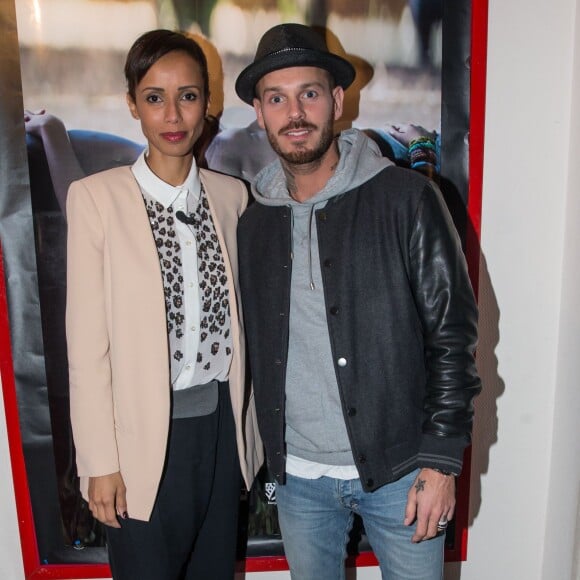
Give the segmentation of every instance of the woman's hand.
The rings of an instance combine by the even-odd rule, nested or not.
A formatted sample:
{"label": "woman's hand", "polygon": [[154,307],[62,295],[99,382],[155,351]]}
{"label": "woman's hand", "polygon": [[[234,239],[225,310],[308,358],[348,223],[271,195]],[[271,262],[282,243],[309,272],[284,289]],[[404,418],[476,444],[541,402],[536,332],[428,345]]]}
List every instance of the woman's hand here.
{"label": "woman's hand", "polygon": [[120,472],[107,475],[89,478],[89,485],[88,489],[89,501],[89,507],[94,517],[103,524],[116,528],[121,527],[116,517],[127,518],[126,490],[124,482]]}

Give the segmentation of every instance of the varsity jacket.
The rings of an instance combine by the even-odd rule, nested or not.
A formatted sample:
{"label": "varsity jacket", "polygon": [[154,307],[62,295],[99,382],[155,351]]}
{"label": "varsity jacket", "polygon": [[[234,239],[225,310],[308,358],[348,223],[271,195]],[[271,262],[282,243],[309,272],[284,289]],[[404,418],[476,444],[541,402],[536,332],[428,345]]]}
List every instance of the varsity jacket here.
{"label": "varsity jacket", "polygon": [[[473,417],[473,400],[481,388],[473,357],[477,339],[477,310],[459,238],[441,196],[431,182],[415,172],[390,166],[351,190],[330,199],[324,208],[315,212],[328,330],[344,419],[354,458],[364,490],[371,491],[420,467],[431,467],[460,474],[464,448],[469,444]],[[281,485],[285,480],[285,377],[288,346],[288,322],[292,260],[291,208],[254,203],[243,213],[238,228],[240,283],[260,432],[264,441],[270,471]]]}

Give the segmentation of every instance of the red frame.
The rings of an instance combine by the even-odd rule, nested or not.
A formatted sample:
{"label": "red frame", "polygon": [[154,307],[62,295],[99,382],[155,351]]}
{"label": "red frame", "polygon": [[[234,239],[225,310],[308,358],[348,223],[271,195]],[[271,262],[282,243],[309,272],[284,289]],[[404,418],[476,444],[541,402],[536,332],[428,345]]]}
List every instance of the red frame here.
{"label": "red frame", "polygon": [[[108,564],[72,564],[44,565],[40,562],[22,446],[11,352],[10,332],[6,296],[4,269],[0,254],[0,367],[16,505],[25,575],[27,579],[38,578],[72,579],[77,578],[111,578]],[[480,252],[481,214],[485,109],[487,36],[488,0],[473,0],[472,7],[471,68],[469,156],[469,191],[467,211],[469,220],[465,243],[467,260],[472,284],[477,295]],[[458,537],[454,549],[446,551],[446,561],[465,561],[467,556],[468,497],[471,452],[468,448],[465,457],[465,466],[459,482],[456,515],[456,526]],[[239,571],[253,572],[288,570],[288,564],[283,556],[250,557],[238,564]],[[377,566],[377,560],[372,552],[365,552],[348,560],[347,566]]]}

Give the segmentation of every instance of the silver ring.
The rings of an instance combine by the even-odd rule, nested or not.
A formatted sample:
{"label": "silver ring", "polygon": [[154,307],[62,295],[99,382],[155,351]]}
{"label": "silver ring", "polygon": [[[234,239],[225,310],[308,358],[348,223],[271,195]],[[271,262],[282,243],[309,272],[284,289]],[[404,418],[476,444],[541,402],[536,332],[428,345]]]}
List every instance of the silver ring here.
{"label": "silver ring", "polygon": [[437,522],[437,529],[441,531],[446,529],[448,525],[448,521],[447,518],[443,518]]}

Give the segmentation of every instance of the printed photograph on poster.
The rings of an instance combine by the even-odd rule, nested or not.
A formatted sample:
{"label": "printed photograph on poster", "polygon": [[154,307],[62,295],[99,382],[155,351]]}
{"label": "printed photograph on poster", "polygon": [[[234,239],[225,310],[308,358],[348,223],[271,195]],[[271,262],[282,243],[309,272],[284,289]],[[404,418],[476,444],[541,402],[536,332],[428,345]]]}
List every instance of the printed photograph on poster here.
{"label": "printed photograph on poster", "polygon": [[[267,29],[281,22],[298,22],[310,25],[326,38],[330,50],[349,60],[356,70],[356,80],[346,93],[345,110],[337,129],[359,128],[375,141],[383,154],[399,165],[416,169],[440,182],[462,235],[466,198],[466,151],[464,138],[468,130],[468,69],[456,74],[457,62],[467,62],[470,30],[469,1],[455,2],[462,9],[444,12],[443,0],[382,0],[377,3],[340,0],[285,2],[268,0],[15,0],[30,187],[31,232],[21,232],[22,242],[35,245],[40,312],[35,339],[42,342],[42,359],[16,381],[23,445],[40,561],[48,565],[71,562],[106,563],[105,538],[101,525],[93,519],[79,491],[69,415],[68,373],[64,319],[66,291],[66,197],[70,182],[101,170],[133,163],[145,145],[139,124],[130,115],[126,104],[123,68],[126,51],[141,33],[156,28],[180,29],[192,35],[203,47],[210,68],[210,112],[197,154],[198,164],[251,182],[258,171],[275,158],[264,131],[256,124],[254,110],[238,98],[233,87],[239,72],[252,61],[258,40]],[[275,488],[265,468],[249,494],[242,494],[242,521],[239,558],[283,555],[275,504]],[[413,155],[412,142],[419,137],[430,143],[433,154],[427,163]],[[353,552],[370,549],[364,539],[364,528],[356,525],[349,548]],[[461,86],[461,95],[450,98],[451,107],[444,106],[449,87]],[[23,344],[35,326],[14,328]],[[16,258],[5,254],[4,260],[17,268]],[[449,533],[451,547],[457,536]]]}

